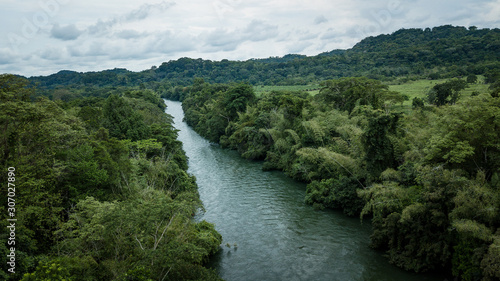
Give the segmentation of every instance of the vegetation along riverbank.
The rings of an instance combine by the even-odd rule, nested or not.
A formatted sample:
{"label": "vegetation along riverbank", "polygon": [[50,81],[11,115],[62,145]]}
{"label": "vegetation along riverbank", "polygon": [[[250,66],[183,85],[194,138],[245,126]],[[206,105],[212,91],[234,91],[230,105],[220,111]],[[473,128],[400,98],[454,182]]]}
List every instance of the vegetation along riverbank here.
{"label": "vegetation along riverbank", "polygon": [[[318,209],[340,209],[347,215],[372,219],[371,246],[385,253],[389,262],[408,271],[421,272],[443,270],[462,280],[499,280],[500,273],[500,30],[442,26],[428,29],[403,29],[392,34],[366,38],[349,50],[336,50],[310,57],[299,55],[241,61],[217,61],[183,58],[140,72],[117,69],[84,73],[64,70],[50,76],[26,78],[7,74],[0,75],[0,159],[3,171],[15,168],[16,194],[16,274],[7,273],[8,244],[0,244],[2,255],[1,277],[10,280],[70,279],[83,280],[218,280],[217,274],[204,266],[210,255],[217,251],[222,239],[211,223],[193,221],[193,216],[201,207],[195,178],[187,173],[187,161],[161,97],[182,101],[186,122],[203,137],[226,148],[237,150],[244,158],[263,161],[264,170],[280,170],[294,179],[307,183],[305,201]],[[2,195],[2,228],[8,228],[6,192]],[[5,184],[11,177],[6,171],[0,177]]]}

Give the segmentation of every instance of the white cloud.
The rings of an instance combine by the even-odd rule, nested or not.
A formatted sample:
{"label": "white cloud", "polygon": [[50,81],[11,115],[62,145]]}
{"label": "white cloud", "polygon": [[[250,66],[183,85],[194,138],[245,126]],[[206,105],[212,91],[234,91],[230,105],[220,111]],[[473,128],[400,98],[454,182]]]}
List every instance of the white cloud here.
{"label": "white cloud", "polygon": [[321,15],[319,16],[317,16],[314,21],[314,24],[320,24],[328,22],[328,20],[325,16]]}
{"label": "white cloud", "polygon": [[49,47],[47,48],[42,50],[38,55],[40,58],[51,61],[58,61],[62,59],[65,55],[66,50],[54,47]]}
{"label": "white cloud", "polygon": [[311,42],[307,41],[301,41],[293,44],[290,44],[287,46],[287,50],[292,54],[297,54],[302,52],[307,48],[311,46]]}
{"label": "white cloud", "polygon": [[242,43],[240,36],[237,32],[233,31],[229,31],[225,29],[216,29],[208,34],[205,39],[207,46],[216,47],[212,50],[232,51],[236,49],[238,45]]}
{"label": "white cloud", "polygon": [[252,20],[243,32],[244,36],[247,40],[258,42],[277,37],[278,33],[278,26],[276,25],[269,24],[259,20]]}
{"label": "white cloud", "polygon": [[489,21],[494,21],[498,22],[499,21],[500,9],[500,0],[498,0],[488,3],[485,4],[486,8],[486,12],[484,15],[484,20]]}
{"label": "white cloud", "polygon": [[1,48],[0,51],[0,65],[4,65],[16,63],[18,54],[17,54],[10,49],[8,48]]}
{"label": "white cloud", "polygon": [[74,40],[78,38],[82,33],[82,31],[78,29],[75,25],[76,24],[70,24],[65,26],[61,26],[58,24],[54,24],[51,30],[51,34],[53,38],[64,40]]}
{"label": "white cloud", "polygon": [[269,24],[259,20],[252,20],[247,26],[240,29],[235,29],[231,30],[220,28],[210,31],[204,39],[207,46],[212,47],[205,50],[216,51],[234,51],[242,44],[249,41],[254,42],[266,41],[277,37],[279,33],[278,26]]}
{"label": "white cloud", "polygon": [[149,41],[146,42],[145,51],[149,53],[150,51],[153,56],[173,55],[179,53],[185,52],[189,52],[195,50],[197,45],[197,39],[188,34],[179,33],[175,33],[170,31],[165,31],[156,33],[149,38]]}
{"label": "white cloud", "polygon": [[125,30],[121,30],[114,33],[115,36],[122,39],[134,39],[143,37],[147,36],[147,33],[129,29],[123,29]]}
{"label": "white cloud", "polygon": [[126,21],[131,21],[142,20],[146,18],[152,14],[153,13],[160,13],[168,9],[174,5],[176,4],[172,2],[170,3],[164,2],[160,2],[162,3],[154,4],[144,4],[138,8],[126,14],[123,18]]}
{"label": "white cloud", "polygon": [[88,27],[89,33],[94,34],[100,35],[105,34],[114,28],[118,28],[129,23],[139,22],[147,19],[152,16],[160,14],[164,12],[175,5],[175,3],[162,2],[155,4],[144,4],[133,10],[122,14],[116,15],[106,20],[99,19],[96,23]]}

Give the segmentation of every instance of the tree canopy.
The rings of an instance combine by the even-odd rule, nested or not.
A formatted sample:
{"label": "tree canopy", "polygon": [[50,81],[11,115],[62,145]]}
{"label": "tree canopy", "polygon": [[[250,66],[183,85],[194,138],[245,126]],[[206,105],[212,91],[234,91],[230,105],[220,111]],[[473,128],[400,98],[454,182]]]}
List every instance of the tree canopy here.
{"label": "tree canopy", "polygon": [[[164,113],[158,94],[147,90],[115,91],[107,99],[81,98],[67,102],[60,100],[52,101],[44,97],[32,100],[36,92],[25,78],[12,75],[0,75],[0,161],[3,171],[14,170],[16,202],[16,273],[7,272],[7,261],[10,248],[5,242],[0,245],[1,259],[0,276],[2,280],[220,280],[216,273],[204,266],[209,256],[218,251],[222,238],[212,225],[205,221],[195,222],[192,217],[202,205],[198,195],[195,178],[187,173],[187,162],[170,117]],[[2,203],[1,228],[7,228],[7,191],[0,195]],[[2,173],[1,179],[7,183],[7,173]]]}

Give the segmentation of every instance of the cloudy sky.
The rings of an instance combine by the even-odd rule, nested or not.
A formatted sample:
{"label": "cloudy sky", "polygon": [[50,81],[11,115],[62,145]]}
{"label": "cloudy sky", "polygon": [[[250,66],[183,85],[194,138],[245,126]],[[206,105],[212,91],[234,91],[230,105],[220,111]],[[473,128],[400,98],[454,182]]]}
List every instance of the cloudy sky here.
{"label": "cloudy sky", "polygon": [[401,28],[423,28],[449,24],[469,27],[474,25],[480,28],[491,28],[500,27],[500,0],[316,0],[146,0],[142,1],[130,0],[0,0],[0,73],[13,73],[28,76],[52,74],[61,70],[96,71],[118,67],[136,71],[148,69],[165,61],[186,57],[216,60],[246,60],[250,58],[264,58],[294,53],[312,55],[331,50],[349,48],[367,36],[393,32]]}

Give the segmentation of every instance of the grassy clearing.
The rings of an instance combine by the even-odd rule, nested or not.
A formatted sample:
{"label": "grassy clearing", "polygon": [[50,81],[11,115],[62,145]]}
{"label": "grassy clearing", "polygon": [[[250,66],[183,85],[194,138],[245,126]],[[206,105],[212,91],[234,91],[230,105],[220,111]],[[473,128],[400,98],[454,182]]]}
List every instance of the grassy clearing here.
{"label": "grassy clearing", "polygon": [[281,86],[255,86],[254,88],[256,95],[260,97],[263,94],[269,93],[273,91],[305,91],[313,95],[317,94],[319,92],[319,88],[320,88],[319,84],[311,84],[309,85],[303,85]]}
{"label": "grassy clearing", "polygon": [[[412,102],[413,98],[418,97],[426,100],[426,95],[435,85],[447,82],[450,79],[440,79],[436,80],[420,79],[422,80],[411,81],[401,84],[393,85],[389,85],[389,90],[399,92],[408,96],[409,100],[405,101],[402,105],[395,105],[394,108],[398,108],[404,110],[411,109]],[[313,95],[319,94],[320,84],[310,84],[308,85],[276,86],[254,86],[254,90],[257,96],[259,97],[267,93],[274,91],[305,91]],[[488,91],[489,84],[484,84],[484,77],[478,75],[478,82],[474,84],[469,84],[468,87],[461,92],[462,97],[470,96],[474,92],[484,93]]]}
{"label": "grassy clearing", "polygon": [[[406,94],[409,98],[409,100],[404,102],[403,105],[409,105],[411,106],[413,98],[417,97],[421,98],[426,99],[426,94],[437,84],[444,83],[450,79],[445,79],[433,80],[421,79],[423,80],[411,81],[403,84],[397,85],[389,85],[389,90],[399,92],[402,94]],[[478,77],[478,82],[475,84],[469,84],[469,86],[461,92],[462,97],[470,96],[473,92],[480,92],[478,93],[488,92],[489,85],[484,83],[484,77]]]}

